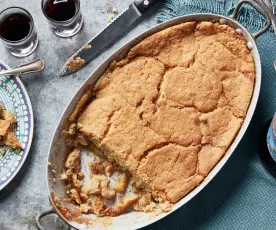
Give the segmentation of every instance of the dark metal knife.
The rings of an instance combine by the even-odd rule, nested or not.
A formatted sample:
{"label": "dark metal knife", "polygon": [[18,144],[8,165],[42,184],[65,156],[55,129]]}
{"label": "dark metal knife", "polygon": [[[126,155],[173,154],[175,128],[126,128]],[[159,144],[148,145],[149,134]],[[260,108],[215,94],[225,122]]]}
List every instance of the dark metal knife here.
{"label": "dark metal knife", "polygon": [[80,49],[72,56],[66,62],[59,74],[60,76],[64,76],[72,73],[77,71],[86,65],[90,61],[106,47],[110,44],[120,35],[132,24],[139,18],[152,6],[160,0],[144,0],[142,1],[140,0],[133,3],[111,23],[91,40]]}

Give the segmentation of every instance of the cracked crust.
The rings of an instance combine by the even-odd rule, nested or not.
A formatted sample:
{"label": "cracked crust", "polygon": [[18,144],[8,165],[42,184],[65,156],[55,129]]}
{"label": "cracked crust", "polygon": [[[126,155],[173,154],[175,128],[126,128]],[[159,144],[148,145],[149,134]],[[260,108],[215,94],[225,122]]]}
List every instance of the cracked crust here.
{"label": "cracked crust", "polygon": [[177,190],[173,191],[174,185],[177,181],[179,188],[190,178],[196,174],[197,162],[197,154],[201,148],[192,146],[188,147],[184,147],[172,144],[170,144],[158,149],[156,149],[150,152],[141,162],[139,166],[137,171],[137,175],[139,175],[139,178],[143,178],[144,182],[150,185],[151,189],[154,190],[164,192],[167,197],[170,201],[175,202],[179,200],[186,192],[186,190],[181,191]]}
{"label": "cracked crust", "polygon": [[202,142],[202,144],[211,144],[212,146],[223,147],[227,148],[231,143],[234,139],[240,128],[243,120],[240,118],[235,117],[231,111],[227,108],[223,107],[224,108],[219,108],[212,112],[206,114],[202,114],[200,120],[201,120],[200,124],[203,137]]}
{"label": "cracked crust", "polygon": [[222,92],[222,83],[219,77],[212,70],[204,68],[199,68],[196,66],[189,67],[191,68],[176,67],[169,71],[164,75],[163,91],[164,100],[168,101],[168,104],[171,106],[183,108],[184,107],[194,107],[201,112],[208,112],[212,111],[217,108],[219,98]]}
{"label": "cracked crust", "polygon": [[[147,114],[143,116],[143,118],[147,125],[149,127],[153,130],[160,136],[164,137],[167,141],[179,144],[183,146],[196,145],[200,145],[202,136],[201,134],[199,118],[199,113],[196,109],[187,107],[180,109],[164,105],[159,107],[156,113],[152,114]],[[182,119],[185,117],[187,119]]]}
{"label": "cracked crust", "polygon": [[77,121],[81,126],[80,131],[90,138],[105,154],[108,158],[130,172],[136,181],[154,196],[156,200],[176,202],[201,183],[223,156],[235,138],[244,120],[253,91],[255,75],[253,57],[247,48],[245,39],[228,26],[210,22],[187,22],[168,28],[153,35],[144,40],[131,49],[126,59],[117,63],[113,63],[103,76],[98,80],[92,91],[94,98],[80,115]]}

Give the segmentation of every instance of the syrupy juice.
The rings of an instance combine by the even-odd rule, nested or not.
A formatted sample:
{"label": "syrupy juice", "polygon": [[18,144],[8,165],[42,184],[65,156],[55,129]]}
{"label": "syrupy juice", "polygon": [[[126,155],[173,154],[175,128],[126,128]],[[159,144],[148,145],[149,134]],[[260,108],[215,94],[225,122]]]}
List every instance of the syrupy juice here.
{"label": "syrupy juice", "polygon": [[46,13],[48,16],[50,18],[56,21],[66,21],[74,17],[76,13],[77,9],[77,5],[75,0],[49,0],[46,5]]}
{"label": "syrupy juice", "polygon": [[1,37],[9,41],[16,42],[14,41],[19,41],[25,38],[29,33],[31,29],[31,20],[27,15],[19,13],[15,13],[17,14],[12,14],[7,16],[1,20],[0,25],[0,33]]}

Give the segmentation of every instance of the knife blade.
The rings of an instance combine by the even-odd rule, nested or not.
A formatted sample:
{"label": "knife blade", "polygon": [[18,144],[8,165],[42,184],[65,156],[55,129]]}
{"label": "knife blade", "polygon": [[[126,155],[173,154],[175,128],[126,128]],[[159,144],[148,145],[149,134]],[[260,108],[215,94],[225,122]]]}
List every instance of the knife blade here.
{"label": "knife blade", "polygon": [[63,76],[68,75],[77,71],[82,68],[87,64],[100,53],[103,49],[109,45],[120,35],[132,24],[138,19],[152,6],[160,0],[140,0],[130,4],[128,8],[122,13],[105,28],[81,48],[67,60],[65,64],[60,71],[59,76]]}

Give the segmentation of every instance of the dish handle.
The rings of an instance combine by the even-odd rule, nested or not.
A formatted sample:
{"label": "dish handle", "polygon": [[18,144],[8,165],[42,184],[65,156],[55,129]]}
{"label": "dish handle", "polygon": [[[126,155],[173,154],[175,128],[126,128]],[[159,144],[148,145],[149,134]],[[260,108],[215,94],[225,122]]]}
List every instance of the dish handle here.
{"label": "dish handle", "polygon": [[267,31],[270,27],[272,23],[271,22],[271,18],[270,11],[267,7],[267,6],[263,4],[260,0],[239,0],[238,4],[237,5],[234,10],[233,14],[230,17],[234,19],[235,20],[237,20],[239,11],[243,4],[248,4],[250,5],[264,17],[266,21],[266,25],[260,30],[258,32],[252,33],[251,34],[254,40],[255,40],[261,35]]}
{"label": "dish handle", "polygon": [[[41,225],[40,220],[41,218],[50,214],[56,214],[55,210],[53,207],[47,210],[43,211],[37,215],[35,219],[38,230],[47,230]],[[65,224],[66,230],[70,230],[71,229],[69,225],[67,224]]]}

